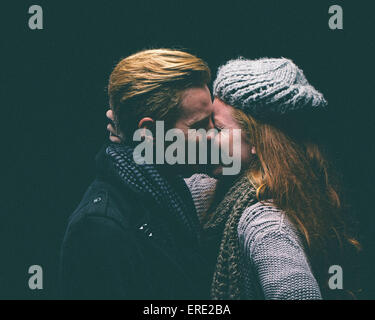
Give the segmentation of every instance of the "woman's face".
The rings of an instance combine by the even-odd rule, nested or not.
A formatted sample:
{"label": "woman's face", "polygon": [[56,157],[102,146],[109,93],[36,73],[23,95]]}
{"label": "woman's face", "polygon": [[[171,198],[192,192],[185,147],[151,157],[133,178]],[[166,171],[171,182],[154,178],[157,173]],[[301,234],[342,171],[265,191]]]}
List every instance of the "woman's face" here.
{"label": "woman's face", "polygon": [[[227,146],[229,154],[233,156],[235,148],[241,148],[240,156],[241,166],[241,171],[249,164],[251,157],[255,152],[255,148],[252,147],[248,142],[248,140],[243,130],[242,129],[241,136],[241,140],[239,141],[233,138],[233,130],[230,129],[241,129],[239,125],[233,116],[234,108],[226,104],[218,98],[215,98],[213,104],[213,120],[215,128],[219,131],[219,134],[215,138],[213,142],[218,145],[220,149],[224,147],[223,140],[229,141]],[[213,165],[209,174],[219,179],[222,175],[223,165]],[[220,131],[224,129],[229,129],[230,132],[222,132]]]}

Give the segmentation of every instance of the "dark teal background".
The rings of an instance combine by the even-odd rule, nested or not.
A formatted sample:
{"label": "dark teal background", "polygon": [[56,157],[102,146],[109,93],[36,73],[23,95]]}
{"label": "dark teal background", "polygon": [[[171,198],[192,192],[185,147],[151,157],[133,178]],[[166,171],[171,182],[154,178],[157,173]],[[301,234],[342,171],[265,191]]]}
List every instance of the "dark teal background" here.
{"label": "dark teal background", "polygon": [[[1,4],[0,30],[1,34],[0,85],[2,122],[1,173],[0,268],[0,298],[48,299],[57,297],[56,285],[59,247],[63,236],[66,220],[78,203],[84,191],[94,176],[94,156],[107,137],[105,111],[107,107],[106,85],[111,70],[120,59],[141,49],[157,47],[184,48],[206,60],[215,74],[217,67],[229,59],[241,55],[248,58],[284,56],[290,58],[303,69],[310,82],[323,92],[330,104],[331,110],[325,119],[321,119],[327,139],[336,157],[336,165],[342,172],[351,203],[361,222],[361,240],[365,247],[363,268],[363,298],[375,298],[374,263],[374,162],[375,156],[374,131],[375,127],[374,82],[374,10],[369,5],[371,1],[188,1],[7,1]],[[328,7],[338,3],[344,8],[344,30],[334,32],[328,28]],[[28,289],[28,267],[34,263],[44,268],[44,290],[32,291]],[[28,7],[33,4],[41,5],[44,11],[44,30],[31,31],[28,27]]]}

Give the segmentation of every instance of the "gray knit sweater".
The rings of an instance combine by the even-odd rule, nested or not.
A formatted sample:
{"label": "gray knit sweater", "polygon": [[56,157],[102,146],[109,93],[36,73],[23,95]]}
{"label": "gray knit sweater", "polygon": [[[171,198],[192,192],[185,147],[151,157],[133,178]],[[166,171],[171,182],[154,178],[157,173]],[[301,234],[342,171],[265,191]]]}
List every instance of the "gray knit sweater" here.
{"label": "gray knit sweater", "polygon": [[[266,299],[291,300],[322,299],[318,284],[312,273],[308,260],[301,243],[298,231],[288,220],[284,212],[274,207],[271,200],[267,202],[259,202],[244,210],[238,225],[238,234],[241,251],[241,266],[244,290],[248,299]],[[215,191],[216,180],[202,174],[197,174],[185,180],[192,194],[198,215],[204,214],[207,210]]]}

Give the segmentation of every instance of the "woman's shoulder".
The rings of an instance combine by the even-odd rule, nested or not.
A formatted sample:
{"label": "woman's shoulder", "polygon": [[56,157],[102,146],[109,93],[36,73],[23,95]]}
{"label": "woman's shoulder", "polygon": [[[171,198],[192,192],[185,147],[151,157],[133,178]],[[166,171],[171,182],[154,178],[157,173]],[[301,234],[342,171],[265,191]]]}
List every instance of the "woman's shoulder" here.
{"label": "woman's shoulder", "polygon": [[298,243],[298,233],[295,227],[289,220],[285,212],[274,205],[272,199],[268,199],[270,200],[258,202],[246,208],[241,217],[237,229],[240,242],[255,243],[265,237],[276,236],[282,234],[288,236],[288,238],[295,239]]}
{"label": "woman's shoulder", "polygon": [[271,199],[270,200],[258,202],[246,208],[241,216],[239,223],[239,230],[248,227],[246,226],[250,226],[253,228],[266,228],[268,227],[273,229],[281,227],[285,213],[274,205]]}
{"label": "woman's shoulder", "polygon": [[321,293],[317,282],[311,270],[308,257],[300,240],[299,234],[291,223],[289,222],[287,213],[277,208],[270,202],[259,202],[247,208],[243,214],[238,228],[241,252],[247,263],[251,264],[252,268],[247,264],[244,266],[249,274],[253,272],[263,291],[265,299],[293,299],[297,300],[314,299],[321,299]]}

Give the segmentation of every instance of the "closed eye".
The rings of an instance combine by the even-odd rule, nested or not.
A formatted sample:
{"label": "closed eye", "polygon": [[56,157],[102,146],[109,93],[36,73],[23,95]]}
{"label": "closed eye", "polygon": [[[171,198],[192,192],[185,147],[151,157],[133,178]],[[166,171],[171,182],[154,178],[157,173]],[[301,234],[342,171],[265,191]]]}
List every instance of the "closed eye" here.
{"label": "closed eye", "polygon": [[219,132],[224,129],[224,126],[222,126],[216,122],[215,121],[214,112],[212,115],[212,121],[216,130]]}
{"label": "closed eye", "polygon": [[191,125],[190,126],[191,129],[203,129],[207,128],[209,121],[209,117],[207,117]]}

